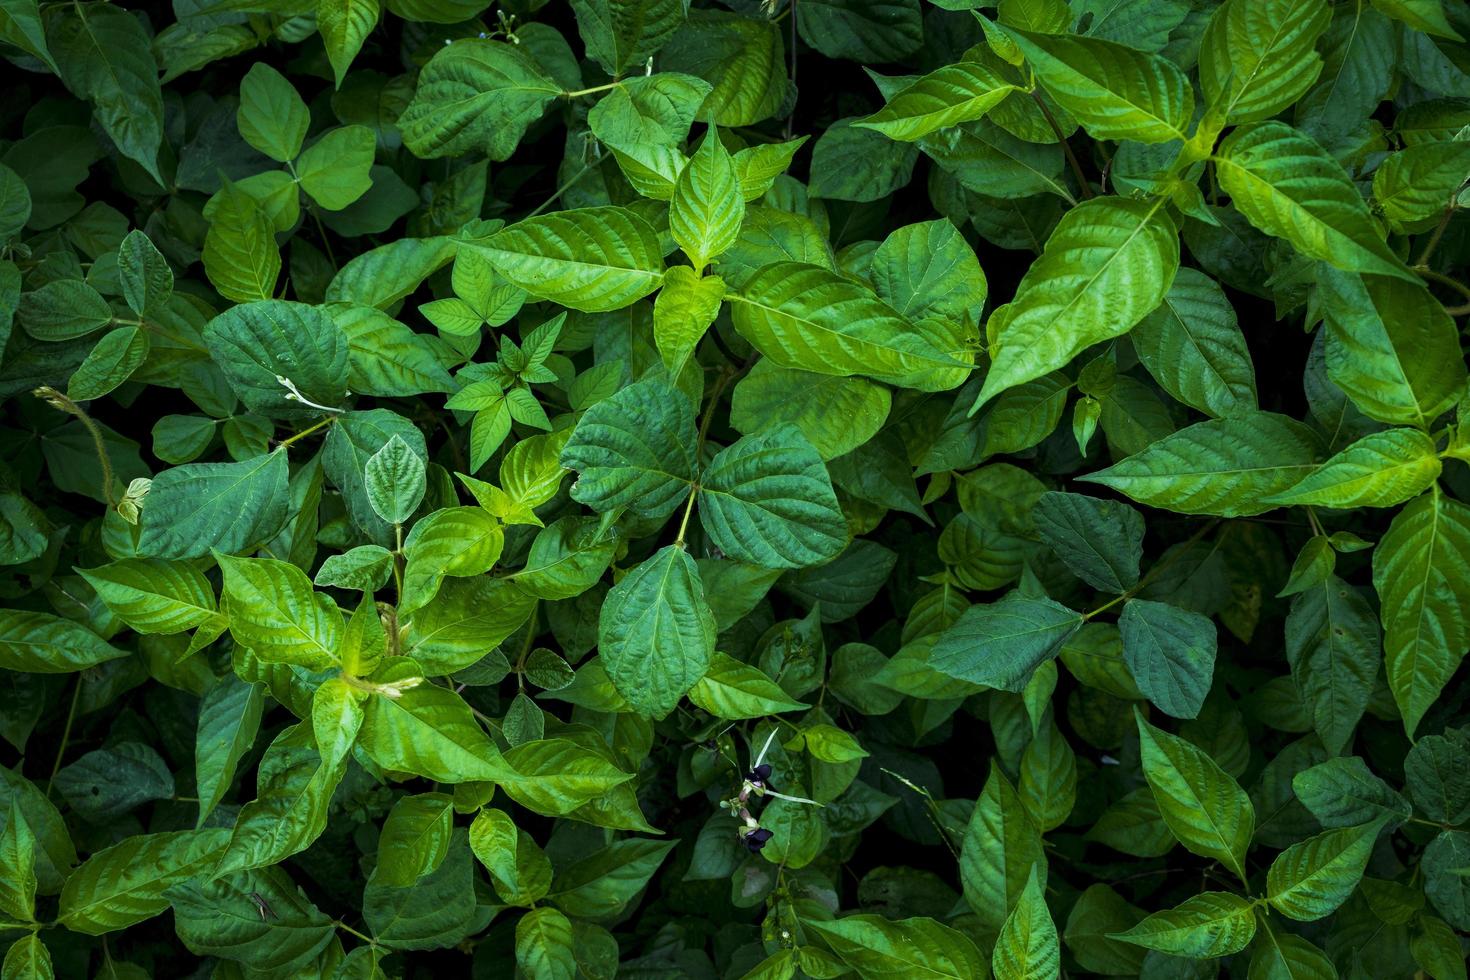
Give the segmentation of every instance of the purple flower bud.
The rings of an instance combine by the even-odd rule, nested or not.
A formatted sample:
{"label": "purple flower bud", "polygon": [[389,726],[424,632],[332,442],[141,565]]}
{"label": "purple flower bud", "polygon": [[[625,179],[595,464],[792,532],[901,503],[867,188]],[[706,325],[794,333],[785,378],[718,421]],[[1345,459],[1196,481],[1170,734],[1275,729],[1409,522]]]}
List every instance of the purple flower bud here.
{"label": "purple flower bud", "polygon": [[748,781],[763,783],[768,782],[772,772],[772,766],[769,764],[763,764],[754,768],[746,777]]}
{"label": "purple flower bud", "polygon": [[764,828],[758,828],[743,835],[743,841],[748,850],[753,853],[758,853],[773,836],[773,832]]}

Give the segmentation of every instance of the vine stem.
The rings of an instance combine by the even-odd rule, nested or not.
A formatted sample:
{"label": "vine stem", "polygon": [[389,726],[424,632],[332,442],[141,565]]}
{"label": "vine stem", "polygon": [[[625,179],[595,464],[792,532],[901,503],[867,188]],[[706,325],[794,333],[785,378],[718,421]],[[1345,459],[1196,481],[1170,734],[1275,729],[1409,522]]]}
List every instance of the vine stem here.
{"label": "vine stem", "polygon": [[1453,199],[1444,209],[1439,222],[1422,252],[1414,263],[1417,272],[1419,267],[1424,267],[1439,245],[1457,208]]}
{"label": "vine stem", "polygon": [[46,784],[46,798],[50,797],[54,780],[59,771],[64,754],[68,744],[74,721],[82,685],[81,677],[78,675],[60,743],[58,747],[51,772]]}
{"label": "vine stem", "polygon": [[[1455,290],[1468,300],[1470,300],[1470,287],[1451,277],[1421,265],[1414,266],[1414,271],[1423,278],[1442,284]],[[1470,310],[1470,305],[1463,304],[1455,307],[1446,307],[1446,312],[1453,316],[1463,315]]]}
{"label": "vine stem", "polygon": [[78,419],[91,436],[102,472],[102,490],[105,503],[110,509],[116,502],[113,492],[113,471],[102,434],[98,426],[78,404],[66,395],[51,386],[43,386],[35,389],[33,394],[53,407]]}
{"label": "vine stem", "polygon": [[1065,155],[1074,174],[1079,183],[1083,200],[1091,199],[1094,195],[1091,188],[1069,143],[1063,134],[1057,120],[1036,89],[1033,88],[1030,93],[1033,99],[1041,110],[1046,120],[1061,144]]}

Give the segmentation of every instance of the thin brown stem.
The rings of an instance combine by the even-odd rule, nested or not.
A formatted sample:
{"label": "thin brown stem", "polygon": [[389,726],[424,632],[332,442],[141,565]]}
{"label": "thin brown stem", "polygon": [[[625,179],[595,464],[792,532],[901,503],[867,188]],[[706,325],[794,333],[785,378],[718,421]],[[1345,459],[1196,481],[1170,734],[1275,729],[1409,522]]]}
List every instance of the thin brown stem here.
{"label": "thin brown stem", "polygon": [[66,395],[54,388],[47,386],[43,386],[34,390],[33,394],[57,409],[73,416],[85,427],[92,439],[102,473],[102,494],[107,507],[112,507],[116,502],[113,492],[113,470],[102,433],[97,425],[79,405]]}
{"label": "thin brown stem", "polygon": [[1451,201],[1445,208],[1437,225],[1432,234],[1430,239],[1414,264],[1416,268],[1425,266],[1439,245],[1457,208],[1455,202]]}
{"label": "thin brown stem", "polygon": [[1056,136],[1062,147],[1067,160],[1080,186],[1080,191],[1084,201],[1094,196],[1091,188],[1081,169],[1080,163],[1063,133],[1057,120],[1036,89],[1032,89],[1030,94],[1042,112],[1046,120]]}

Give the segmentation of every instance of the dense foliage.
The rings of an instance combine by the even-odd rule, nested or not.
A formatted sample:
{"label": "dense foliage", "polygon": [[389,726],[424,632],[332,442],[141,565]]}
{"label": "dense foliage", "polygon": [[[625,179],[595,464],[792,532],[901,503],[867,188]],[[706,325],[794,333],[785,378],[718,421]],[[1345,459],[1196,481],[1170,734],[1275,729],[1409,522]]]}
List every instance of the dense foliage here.
{"label": "dense foliage", "polygon": [[578,0],[181,0],[169,5],[0,0],[0,398],[0,977],[40,977],[1027,978],[1464,979],[1470,895],[1470,400],[1459,324],[1470,309],[1470,10],[1458,0]]}

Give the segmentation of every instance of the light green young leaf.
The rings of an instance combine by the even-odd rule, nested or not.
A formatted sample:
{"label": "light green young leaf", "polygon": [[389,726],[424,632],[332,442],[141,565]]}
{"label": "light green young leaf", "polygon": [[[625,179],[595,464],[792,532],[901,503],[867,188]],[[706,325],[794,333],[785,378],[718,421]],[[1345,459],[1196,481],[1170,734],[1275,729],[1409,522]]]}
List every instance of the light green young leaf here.
{"label": "light green young leaf", "polygon": [[36,870],[36,839],[17,801],[12,797],[6,826],[0,832],[0,914],[12,922],[35,922]]}
{"label": "light green young leaf", "polygon": [[1320,919],[1333,912],[1347,900],[1361,879],[1379,831],[1377,822],[1361,826],[1329,830],[1289,847],[1274,860],[1268,872],[1266,896],[1272,906],[1290,918],[1305,921]]}
{"label": "light green young leaf", "polygon": [[389,524],[404,524],[423,500],[427,488],[424,459],[398,435],[394,435],[382,448],[369,458],[364,468],[364,482],[369,502],[379,517]]}
{"label": "light green young leaf", "polygon": [[[469,841],[475,856],[489,872],[497,895],[509,905],[531,907],[551,890],[553,869],[545,854],[528,833],[517,828],[509,815],[498,809],[483,809],[476,815],[469,831]],[[446,827],[453,811],[445,807]]]}
{"label": "light green young leaf", "polygon": [[725,554],[739,561],[771,568],[796,568],[820,563],[836,556],[848,543],[848,529],[823,461],[799,430],[787,422],[757,435],[744,437],[717,454],[701,476],[699,502],[701,522],[714,544]]}
{"label": "light green young leaf", "polygon": [[1114,42],[1085,37],[1010,31],[1007,36],[1019,49],[1047,92],[1095,138],[1160,143],[1186,139],[1194,108],[1194,92],[1184,73],[1171,60]]}
{"label": "light green young leaf", "polygon": [[1209,891],[1190,898],[1175,908],[1152,914],[1125,932],[1114,934],[1113,938],[1172,955],[1197,959],[1229,956],[1245,948],[1255,936],[1256,922],[1254,907],[1248,900],[1227,892]]}
{"label": "light green young leaf", "polygon": [[380,14],[380,0],[316,0],[316,23],[333,69],[337,88],[341,88],[348,69],[369,35],[377,24]]}
{"label": "light green young leaf", "polygon": [[1328,377],[1366,416],[1386,423],[1411,425],[1430,432],[1437,417],[1461,398],[1468,377],[1455,323],[1423,283],[1373,276],[1355,276],[1319,266],[1318,289],[1327,329],[1325,351]]}
{"label": "light green young leaf", "polygon": [[[453,798],[447,793],[432,792],[401,797],[389,812],[378,840],[377,862],[370,879],[376,884],[392,887],[409,887],[442,864],[449,851],[453,828]],[[473,826],[470,831],[471,848],[475,846],[475,830]],[[481,816],[491,811],[483,811],[476,817],[475,825],[479,825]]]}
{"label": "light green young leaf", "polygon": [[988,293],[988,284],[973,250],[951,220],[941,219],[905,225],[890,233],[874,252],[867,274],[878,296],[905,317],[922,323],[928,320],[963,322],[977,322]]}
{"label": "light green young leaf", "polygon": [[1331,7],[1323,0],[1229,0],[1215,10],[1201,40],[1199,60],[1201,86],[1207,105],[1235,124],[1269,118],[1294,102],[1310,88],[1322,70],[1322,59],[1315,50],[1316,43],[1331,21]]}
{"label": "light green young leaf", "polygon": [[484,240],[465,244],[484,255],[505,278],[531,295],[583,312],[605,312],[625,307],[661,286],[664,274],[663,253],[653,228],[633,210],[616,207],[592,207],[536,216],[511,225]]}
{"label": "light green young leaf", "polygon": [[739,292],[728,294],[735,330],[778,366],[836,376],[863,375],[895,385],[928,391],[945,390],[961,385],[971,368],[958,352],[943,351],[870,290],[826,268],[799,262],[778,262],[760,269],[742,285]]}
{"label": "light green young leaf", "polygon": [[1405,729],[1411,736],[1459,665],[1470,645],[1470,507],[1448,498],[1435,486],[1397,514],[1373,553],[1373,583],[1378,594],[1385,635],[1385,666],[1389,687],[1402,714]]}
{"label": "light green young leaf", "polygon": [[310,122],[308,109],[293,85],[274,68],[262,62],[256,62],[245,75],[240,84],[240,103],[236,113],[237,126],[242,137],[253,147],[278,162],[285,163],[294,160],[301,150]]}
{"label": "light green young leaf", "polygon": [[719,276],[700,276],[688,266],[676,265],[666,271],[663,285],[655,301],[653,315],[654,340],[670,378],[677,378],[707,330],[718,314],[726,292],[726,285]]}
{"label": "light green young leaf", "polygon": [[1014,693],[1021,692],[1038,666],[1056,655],[1062,645],[1083,623],[1081,614],[1045,597],[1031,597],[1012,591],[994,604],[970,606],[942,636],[933,649],[929,662],[934,669],[969,682]]}
{"label": "light green young leaf", "polygon": [[982,118],[987,112],[1018,87],[988,66],[975,61],[964,61],[937,69],[915,80],[890,97],[883,108],[851,125],[875,130],[894,140],[915,141],[942,129]]}
{"label": "light green young leaf", "polygon": [[420,72],[413,98],[396,121],[406,147],[419,158],[457,157],[472,152],[484,152],[493,160],[505,160],[515,149],[527,129],[562,91],[523,48],[508,43],[470,38],[458,40],[438,50]]}
{"label": "light green young leaf", "polygon": [[740,662],[722,653],[715,652],[705,674],[688,693],[689,700],[718,718],[731,719],[753,719],[783,712],[805,709],[809,706],[793,700],[763,672],[752,666]]}
{"label": "light green young leaf", "polygon": [[577,973],[577,962],[573,948],[573,931],[571,921],[558,910],[548,907],[541,907],[528,912],[517,921],[515,929],[515,955],[518,968],[530,980],[574,980]]}
{"label": "light green young leaf", "polygon": [[564,738],[552,738],[526,742],[507,750],[502,765],[510,769],[495,778],[508,795],[522,805],[547,816],[559,816],[573,812],[589,802],[605,797],[614,790],[633,779],[633,774],[622,771],[597,752]]}
{"label": "light green young leaf", "polygon": [[296,164],[296,173],[303,190],[323,208],[329,211],[340,211],[362,197],[373,184],[370,173],[374,160],[377,136],[366,126],[351,125],[331,130],[319,138],[301,154]]}
{"label": "light green young leaf", "polygon": [[1107,486],[1145,504],[1182,513],[1226,517],[1252,516],[1273,508],[1265,499],[1294,485],[1315,467],[1320,451],[1316,435],[1304,425],[1285,416],[1261,411],[1228,418],[1212,420],[1185,427],[1107,469],[1078,478]]}
{"label": "light green young leaf", "polygon": [[172,634],[190,629],[211,618],[217,612],[213,588],[203,574],[193,565],[186,562],[144,558],[129,558],[91,569],[77,569],[116,616],[136,632],[150,634]]}
{"label": "light green young leaf", "polygon": [[1434,483],[1441,471],[1436,445],[1430,437],[1415,429],[1396,428],[1368,434],[1326,461],[1293,486],[1268,498],[1271,503],[1290,506],[1297,505],[1320,506],[1344,509],[1363,507],[1392,507],[1416,497]]}
{"label": "light green young leaf", "polygon": [[1061,957],[1059,938],[1038,879],[1037,868],[1033,864],[1026,886],[1004,922],[992,953],[992,969],[995,980],[1056,980],[1060,977]]}
{"label": "light green young leaf", "polygon": [[1196,718],[1212,685],[1217,648],[1216,628],[1209,618],[1198,613],[1165,603],[1134,598],[1127,602],[1119,620],[1125,662],[1141,693],[1164,713],[1180,718]]}
{"label": "light green young leaf", "polygon": [[689,258],[695,271],[702,271],[710,261],[727,251],[735,241],[745,214],[745,203],[731,156],[719,139],[716,129],[712,125],[706,132],[704,139],[681,173],[675,186],[669,213],[670,233]]}
{"label": "light green young leaf", "polygon": [[986,965],[980,950],[961,932],[925,917],[891,920],[879,915],[861,914],[827,921],[803,920],[804,927],[817,933],[842,960],[860,976],[874,980],[905,980],[918,976],[940,980],[971,980],[986,976]]}
{"label": "light green young leaf", "polygon": [[1067,212],[1047,241],[1045,252],[1026,271],[1011,302],[995,311],[987,324],[991,361],[983,386],[972,408],[972,413],[999,393],[1067,365],[1083,348],[1125,333],[1160,303],[1170,288],[1179,262],[1178,235],[1158,200],[1153,203],[1109,197],[1093,199]]}
{"label": "light green young leaf", "polygon": [[223,574],[223,595],[233,637],[265,663],[290,663],[313,671],[338,666],[338,649],[343,633],[343,619],[333,598],[314,592],[310,581],[298,567],[275,559],[237,558],[215,553]]}
{"label": "light green young leaf", "polygon": [[[1231,196],[1233,204],[1254,226],[1270,235],[1286,239],[1299,253],[1350,272],[1370,273],[1420,282],[1380,237],[1364,200],[1340,164],[1311,137],[1281,122],[1269,121],[1236,128],[1221,144],[1214,160],[1221,188]],[[1236,0],[1230,6],[1245,6]]]}
{"label": "light green young leaf", "polygon": [[410,658],[393,658],[368,678],[372,684],[399,684],[402,689],[397,697],[377,693],[368,698],[357,744],[374,762],[388,770],[413,773],[438,782],[451,784],[477,780],[497,780],[506,775],[506,766],[494,744],[477,723],[470,708],[460,695],[442,686],[424,681],[414,684],[414,678],[422,678],[422,669]]}
{"label": "light green young leaf", "polygon": [[681,546],[666,546],[632,570],[608,592],[601,611],[598,630],[600,658],[613,685],[634,709],[645,715],[660,718],[672,711],[680,698],[704,676],[714,652],[715,628],[696,564]]}
{"label": "light green young leaf", "polygon": [[1140,737],[1142,769],[1163,819],[1176,838],[1191,852],[1220,862],[1246,881],[1245,854],[1253,836],[1256,822],[1252,801],[1234,780],[1203,750],[1189,742],[1151,726],[1135,709]]}
{"label": "light green young leaf", "polygon": [[238,302],[267,299],[273,296],[281,268],[281,255],[275,240],[272,221],[260,204],[240,187],[228,184],[218,195],[204,244],[203,259],[206,275],[222,296]]}

